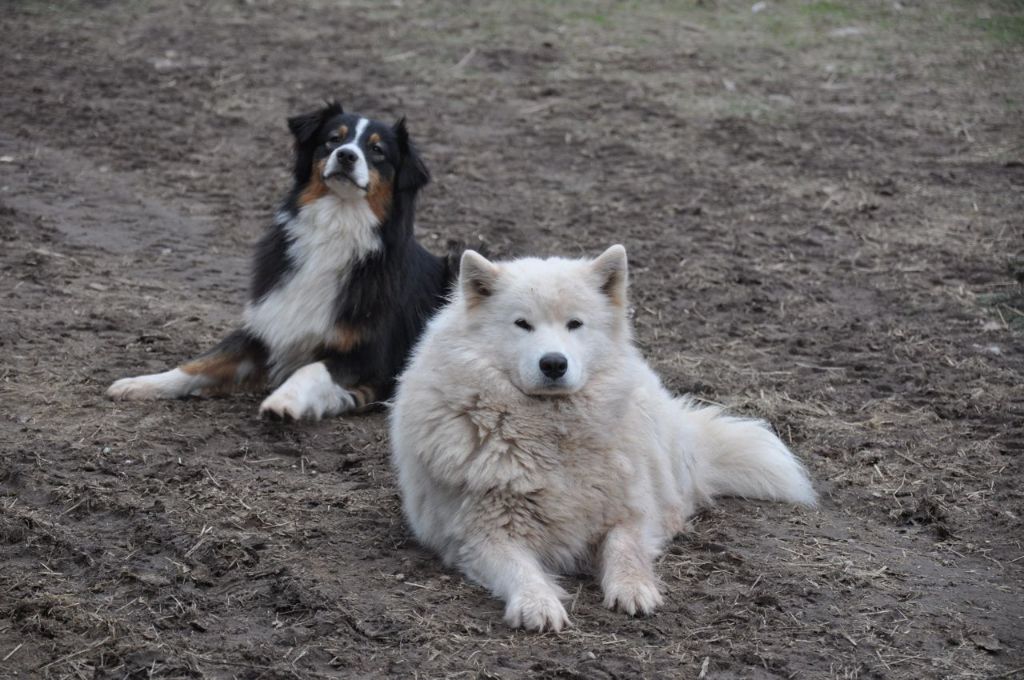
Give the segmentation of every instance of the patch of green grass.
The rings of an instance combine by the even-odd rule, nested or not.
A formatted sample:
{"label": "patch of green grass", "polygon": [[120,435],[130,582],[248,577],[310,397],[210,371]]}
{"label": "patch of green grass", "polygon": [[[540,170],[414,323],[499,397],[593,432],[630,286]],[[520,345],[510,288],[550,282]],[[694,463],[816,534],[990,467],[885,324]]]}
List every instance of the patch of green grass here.
{"label": "patch of green grass", "polygon": [[975,25],[997,40],[1008,43],[1024,44],[1024,13],[1017,15],[1002,15],[976,20]]}
{"label": "patch of green grass", "polygon": [[853,7],[853,3],[849,2],[845,3],[825,0],[819,0],[801,6],[800,11],[806,15],[815,16],[823,16],[844,19],[851,19],[855,18],[857,14]]}
{"label": "patch of green grass", "polygon": [[990,0],[990,4],[996,9],[1002,11],[1017,11],[1024,12],[1024,0]]}
{"label": "patch of green grass", "polygon": [[570,11],[566,16],[566,19],[588,21],[603,26],[607,24],[609,20],[608,16],[604,14],[593,12]]}

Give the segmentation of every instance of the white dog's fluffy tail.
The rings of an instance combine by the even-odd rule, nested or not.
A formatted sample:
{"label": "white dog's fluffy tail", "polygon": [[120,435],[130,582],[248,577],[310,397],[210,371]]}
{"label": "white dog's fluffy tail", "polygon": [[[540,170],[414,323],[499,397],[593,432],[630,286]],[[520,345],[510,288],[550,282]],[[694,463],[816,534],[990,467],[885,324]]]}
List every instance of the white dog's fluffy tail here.
{"label": "white dog's fluffy tail", "polygon": [[699,492],[706,497],[729,496],[790,502],[810,506],[816,504],[816,496],[805,469],[787,447],[763,422],[727,416],[717,407],[699,407],[686,399],[679,399],[683,411],[684,443],[693,445],[694,481]]}

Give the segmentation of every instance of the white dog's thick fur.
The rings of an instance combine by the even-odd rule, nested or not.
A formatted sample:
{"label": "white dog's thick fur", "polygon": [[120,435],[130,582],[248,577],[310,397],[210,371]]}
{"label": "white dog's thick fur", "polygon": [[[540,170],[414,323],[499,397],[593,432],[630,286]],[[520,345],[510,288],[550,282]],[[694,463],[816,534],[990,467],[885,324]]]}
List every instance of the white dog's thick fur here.
{"label": "white dog's thick fur", "polygon": [[672,398],[632,344],[626,307],[627,267],[625,249],[615,245],[595,260],[526,259],[496,264],[471,251],[463,255],[459,286],[453,300],[430,323],[400,383],[391,418],[392,447],[407,517],[418,539],[506,602],[505,620],[511,625],[537,630],[559,630],[569,622],[554,574],[590,568],[599,576],[606,606],[634,614],[649,614],[662,600],[652,564],[665,543],[682,530],[695,509],[720,494],[814,505],[816,495],[802,466],[764,423],[725,416],[719,409],[700,407],[687,398]]}

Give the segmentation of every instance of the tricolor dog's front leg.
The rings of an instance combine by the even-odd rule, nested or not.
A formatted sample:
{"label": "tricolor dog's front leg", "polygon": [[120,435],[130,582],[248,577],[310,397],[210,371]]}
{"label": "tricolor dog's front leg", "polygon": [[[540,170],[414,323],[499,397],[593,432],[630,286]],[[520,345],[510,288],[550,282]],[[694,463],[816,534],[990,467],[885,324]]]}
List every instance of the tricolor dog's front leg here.
{"label": "tricolor dog's front leg", "polygon": [[319,419],[366,408],[375,402],[379,391],[370,385],[345,386],[340,376],[344,373],[335,365],[335,361],[329,358],[308,364],[296,371],[260,405],[260,415],[283,420]]}
{"label": "tricolor dog's front leg", "polygon": [[268,397],[262,403],[259,410],[260,415],[283,420],[319,419],[323,417],[337,415],[353,409],[355,405],[355,400],[346,389],[335,382],[323,361],[318,361],[304,366],[296,371]]}
{"label": "tricolor dog's front leg", "polygon": [[192,396],[226,393],[241,388],[256,388],[263,384],[267,351],[263,344],[244,331],[240,330],[234,332],[205,354],[174,369],[160,373],[121,379],[113,383],[107,390],[107,397],[116,400],[143,400],[170,399]]}

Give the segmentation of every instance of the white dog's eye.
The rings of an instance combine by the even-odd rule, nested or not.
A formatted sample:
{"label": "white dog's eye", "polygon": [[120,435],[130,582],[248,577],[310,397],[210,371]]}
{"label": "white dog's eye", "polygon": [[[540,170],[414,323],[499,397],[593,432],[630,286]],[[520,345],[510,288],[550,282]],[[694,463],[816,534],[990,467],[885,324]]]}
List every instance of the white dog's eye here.
{"label": "white dog's eye", "polygon": [[527,331],[532,331],[533,327],[523,318],[520,318],[515,321],[515,325],[520,328]]}
{"label": "white dog's eye", "polygon": [[583,326],[583,322],[578,319],[572,319],[567,323],[567,327],[569,331],[575,330]]}

